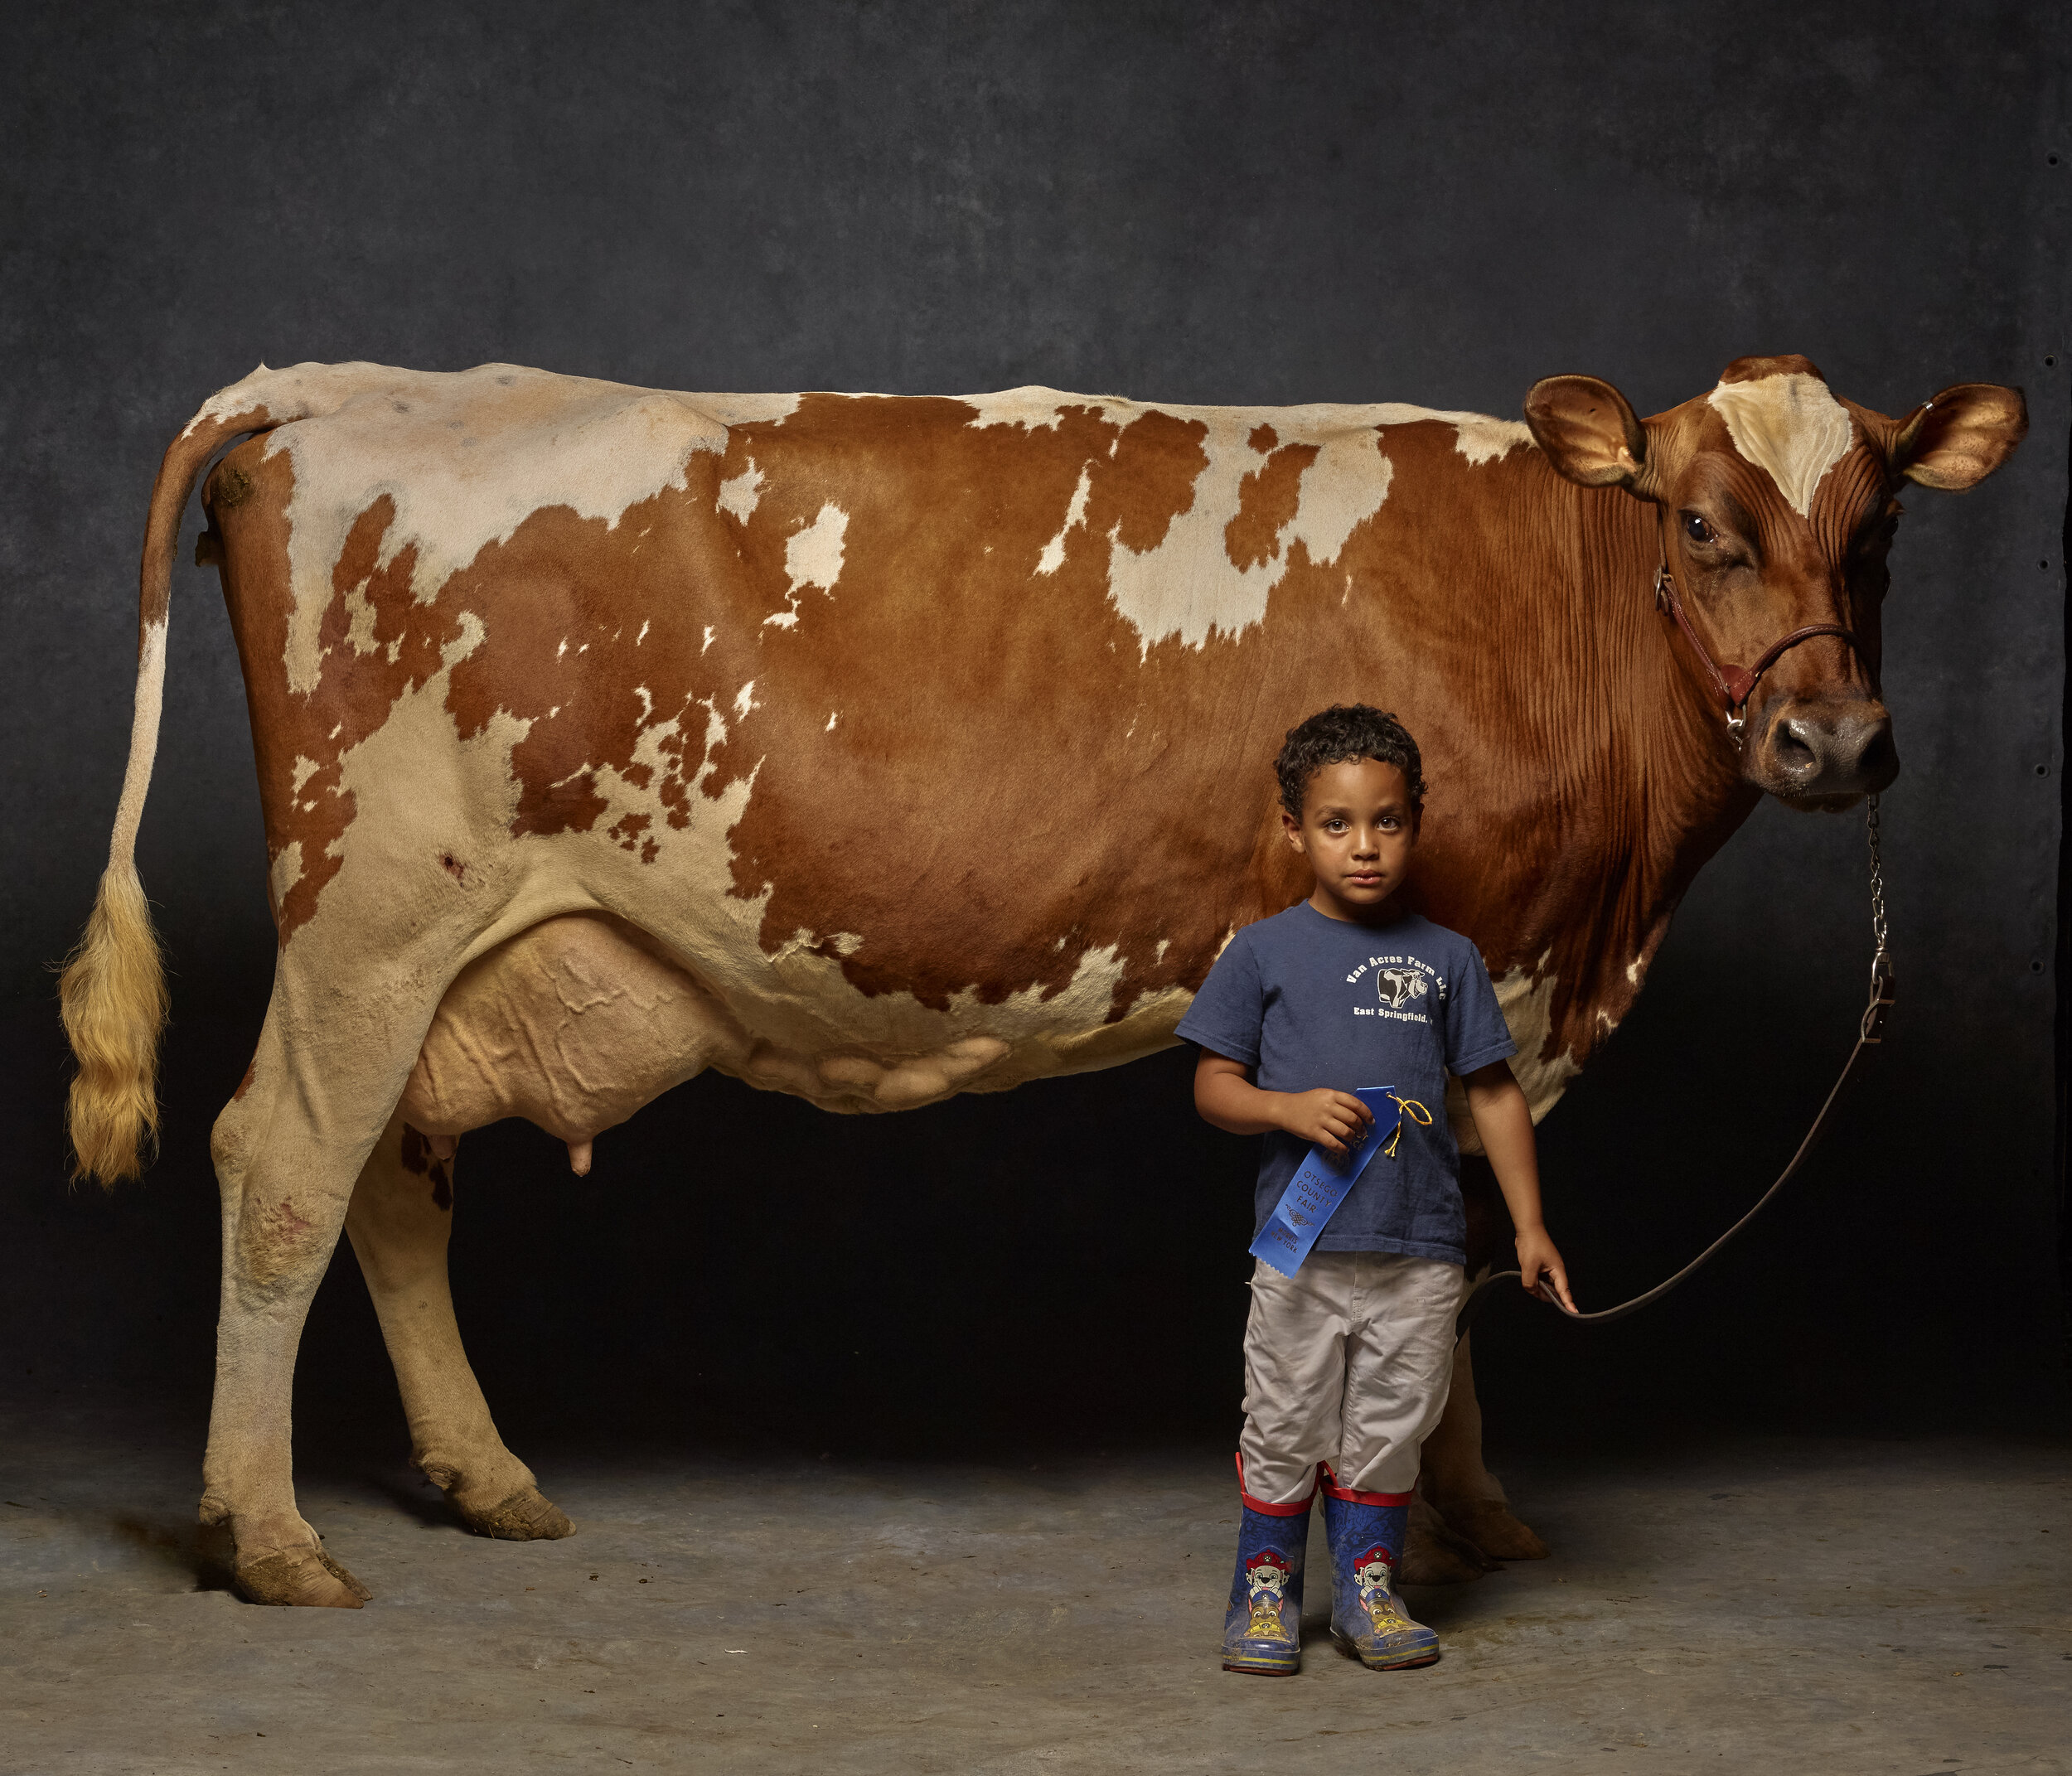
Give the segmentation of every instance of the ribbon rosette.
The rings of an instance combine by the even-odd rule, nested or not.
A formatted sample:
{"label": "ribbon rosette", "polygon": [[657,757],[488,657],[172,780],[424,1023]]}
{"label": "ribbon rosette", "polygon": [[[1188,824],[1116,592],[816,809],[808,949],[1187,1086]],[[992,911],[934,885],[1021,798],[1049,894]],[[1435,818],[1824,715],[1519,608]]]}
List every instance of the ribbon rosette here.
{"label": "ribbon rosette", "polygon": [[1377,1151],[1392,1159],[1397,1155],[1406,1119],[1429,1126],[1433,1116],[1420,1101],[1402,1098],[1392,1086],[1358,1088],[1354,1093],[1373,1112],[1374,1120],[1363,1140],[1348,1157],[1340,1161],[1314,1144],[1285,1190],[1276,1207],[1250,1247],[1250,1253],[1285,1276],[1295,1275],[1324,1227]]}

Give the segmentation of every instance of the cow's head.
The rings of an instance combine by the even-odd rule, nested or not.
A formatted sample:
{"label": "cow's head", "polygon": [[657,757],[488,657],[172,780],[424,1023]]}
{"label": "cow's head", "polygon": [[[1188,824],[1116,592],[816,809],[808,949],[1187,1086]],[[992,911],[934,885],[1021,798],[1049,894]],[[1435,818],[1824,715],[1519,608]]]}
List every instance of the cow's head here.
{"label": "cow's head", "polygon": [[1742,771],[1750,783],[1799,808],[1840,808],[1895,777],[1899,762],[1879,684],[1880,607],[1887,583],[1886,552],[1901,509],[1895,496],[1902,479],[1952,492],[1969,489],[2003,462],[2026,433],[2026,407],[2020,391],[1986,383],[1954,385],[1897,420],[1832,394],[1816,366],[1801,356],[1737,359],[1708,394],[1643,421],[1611,385],[1590,376],[1560,375],[1536,384],[1525,403],[1528,424],[1554,468],[1589,486],[1619,486],[1653,506],[1664,566],[1698,641],[1730,681],[1783,638],[1807,626],[1836,625],[1854,636],[1861,651],[1832,634],[1813,636],[1778,656],[1747,695]]}

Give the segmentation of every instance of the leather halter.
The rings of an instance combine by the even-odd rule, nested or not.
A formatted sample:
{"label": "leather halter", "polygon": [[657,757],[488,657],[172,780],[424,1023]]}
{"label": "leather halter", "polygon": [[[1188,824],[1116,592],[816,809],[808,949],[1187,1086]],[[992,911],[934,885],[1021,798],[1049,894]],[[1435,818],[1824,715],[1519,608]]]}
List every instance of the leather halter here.
{"label": "leather halter", "polygon": [[[1674,618],[1696,656],[1721,704],[1729,733],[1738,748],[1744,742],[1745,706],[1760,678],[1785,652],[1808,640],[1823,636],[1835,636],[1868,663],[1863,645],[1852,631],[1833,623],[1806,625],[1791,632],[1767,647],[1751,667],[1716,664],[1687,615],[1667,565],[1666,535],[1663,537],[1662,559],[1653,583],[1657,608]],[[1658,521],[1666,526],[1666,511]]]}

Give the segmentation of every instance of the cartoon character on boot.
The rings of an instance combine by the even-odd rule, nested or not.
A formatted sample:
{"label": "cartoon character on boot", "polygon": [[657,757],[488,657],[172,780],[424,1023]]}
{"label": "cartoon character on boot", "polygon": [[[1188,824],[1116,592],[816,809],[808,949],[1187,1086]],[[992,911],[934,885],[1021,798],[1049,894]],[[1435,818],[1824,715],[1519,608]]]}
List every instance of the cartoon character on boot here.
{"label": "cartoon character on boot", "polygon": [[1300,1568],[1276,1547],[1266,1546],[1241,1561],[1227,1619],[1222,1653],[1225,1669],[1263,1675],[1292,1675],[1300,1667]]}
{"label": "cartoon character on boot", "polygon": [[1377,1543],[1354,1557],[1339,1589],[1350,1597],[1341,1596],[1334,1614],[1333,1634],[1372,1669],[1402,1669],[1431,1664],[1439,1657],[1437,1638],[1433,1630],[1413,1621],[1402,1608],[1394,1594],[1394,1558],[1388,1546]]}
{"label": "cartoon character on boot", "polygon": [[1279,1555],[1270,1550],[1264,1551],[1247,1563],[1247,1598],[1250,1616],[1246,1632],[1248,1638],[1286,1638],[1283,1620],[1288,1568]]}

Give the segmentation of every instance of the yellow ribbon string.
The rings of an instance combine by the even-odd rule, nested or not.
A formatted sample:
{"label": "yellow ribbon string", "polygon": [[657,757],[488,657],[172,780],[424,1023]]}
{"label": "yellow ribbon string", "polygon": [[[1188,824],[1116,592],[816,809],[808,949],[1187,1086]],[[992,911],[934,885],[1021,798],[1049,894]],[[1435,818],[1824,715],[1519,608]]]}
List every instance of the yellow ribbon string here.
{"label": "yellow ribbon string", "polygon": [[[1403,1098],[1391,1091],[1390,1098],[1398,1104],[1400,1111],[1422,1125],[1430,1125],[1433,1119],[1431,1112],[1419,1101]],[[1385,1156],[1393,1159],[1403,1130],[1403,1118],[1400,1115],[1397,1126],[1382,1150]]]}

